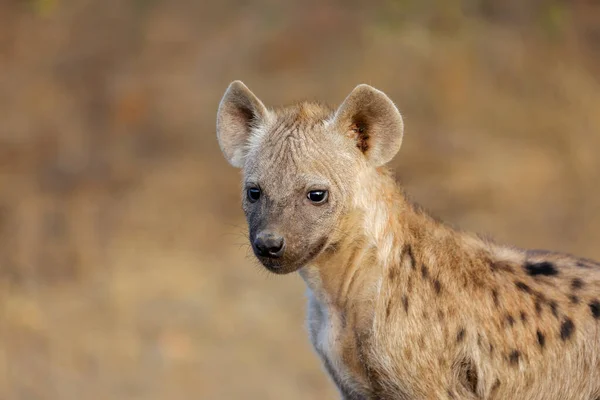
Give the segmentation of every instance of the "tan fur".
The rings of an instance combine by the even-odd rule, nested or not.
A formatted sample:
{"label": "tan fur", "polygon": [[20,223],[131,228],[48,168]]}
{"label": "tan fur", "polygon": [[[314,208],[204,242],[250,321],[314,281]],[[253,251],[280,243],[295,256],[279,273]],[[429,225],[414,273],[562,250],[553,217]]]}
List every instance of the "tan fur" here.
{"label": "tan fur", "polygon": [[[244,183],[260,184],[264,199],[255,204],[243,203],[252,233],[266,227],[286,237],[286,254],[280,261],[260,260],[277,274],[298,271],[308,286],[308,324],[310,339],[344,399],[567,399],[598,400],[600,392],[600,264],[561,254],[528,251],[500,245],[454,229],[435,220],[406,200],[384,164],[396,153],[402,141],[403,123],[394,105],[384,94],[365,85],[358,86],[336,112],[312,102],[277,110],[260,111],[260,118],[253,116],[246,126],[238,117],[249,114],[234,111],[235,119],[222,113],[238,104],[261,104],[240,82],[232,84],[236,100],[231,104],[225,95],[219,114],[219,121],[237,121],[237,127],[218,127],[219,140],[231,164],[244,167]],[[325,185],[331,194],[328,204],[317,206],[307,203],[305,193],[311,185]]]}

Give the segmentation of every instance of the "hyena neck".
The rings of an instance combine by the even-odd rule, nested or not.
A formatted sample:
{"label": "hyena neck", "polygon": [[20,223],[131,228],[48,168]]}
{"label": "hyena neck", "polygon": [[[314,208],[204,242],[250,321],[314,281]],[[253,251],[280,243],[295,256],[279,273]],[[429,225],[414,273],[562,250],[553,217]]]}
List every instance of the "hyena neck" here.
{"label": "hyena neck", "polygon": [[420,270],[424,276],[435,276],[445,280],[463,281],[486,274],[481,260],[509,262],[520,258],[520,252],[499,247],[471,234],[458,231],[436,220],[406,199],[401,189],[387,170],[380,169],[359,177],[360,191],[340,226],[339,235],[315,261],[301,270],[301,275],[319,301],[342,307],[351,298],[358,301],[372,299],[378,295],[382,282],[386,277],[403,268]]}

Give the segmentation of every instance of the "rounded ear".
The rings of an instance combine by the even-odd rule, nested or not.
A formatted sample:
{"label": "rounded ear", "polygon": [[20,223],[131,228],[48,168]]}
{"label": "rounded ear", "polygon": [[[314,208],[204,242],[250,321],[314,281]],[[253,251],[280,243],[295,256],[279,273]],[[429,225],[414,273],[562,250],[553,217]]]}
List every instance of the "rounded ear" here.
{"label": "rounded ear", "polygon": [[400,149],[402,142],[404,125],[402,117],[399,111],[392,101],[382,92],[366,84],[361,84],[356,87],[347,97],[335,113],[334,120],[337,129],[355,140],[356,145],[372,165],[377,167],[390,161]]}
{"label": "rounded ear", "polygon": [[225,93],[218,107],[216,129],[218,142],[223,153],[228,162],[232,165],[239,168],[243,166],[246,153],[246,147],[253,128],[259,126],[263,120],[267,117],[268,111],[263,104],[241,81],[238,80],[231,83]]}

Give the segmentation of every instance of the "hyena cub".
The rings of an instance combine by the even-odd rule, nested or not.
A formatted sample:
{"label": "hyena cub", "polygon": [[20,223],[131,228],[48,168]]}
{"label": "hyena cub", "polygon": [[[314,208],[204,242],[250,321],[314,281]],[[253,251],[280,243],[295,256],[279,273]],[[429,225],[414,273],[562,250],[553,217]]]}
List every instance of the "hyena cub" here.
{"label": "hyena cub", "polygon": [[243,207],[249,226],[249,236],[255,255],[268,270],[281,275],[297,271],[308,285],[308,324],[311,341],[344,399],[570,399],[593,400],[600,399],[600,263],[545,251],[526,251],[493,243],[436,221],[407,200],[384,165],[400,150],[403,134],[403,120],[395,104],[383,93],[367,85],[358,85],[335,111],[315,103],[306,102],[278,109],[269,109],[239,80],[229,86],[218,108],[217,137],[225,157],[233,166],[243,168]]}

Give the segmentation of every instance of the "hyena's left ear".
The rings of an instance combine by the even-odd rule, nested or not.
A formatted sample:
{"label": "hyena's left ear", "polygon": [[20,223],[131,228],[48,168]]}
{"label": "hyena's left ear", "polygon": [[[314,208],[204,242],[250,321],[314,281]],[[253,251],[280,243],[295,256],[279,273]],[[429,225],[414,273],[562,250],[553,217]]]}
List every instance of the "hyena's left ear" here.
{"label": "hyena's left ear", "polygon": [[220,103],[217,114],[217,136],[220,147],[225,157],[231,165],[239,168],[243,167],[248,140],[252,132],[252,128],[260,125],[268,115],[268,111],[261,101],[252,93],[245,84],[238,80],[231,83],[225,93]]}
{"label": "hyena's left ear", "polygon": [[373,166],[377,167],[390,161],[400,149],[403,136],[403,120],[399,111],[392,101],[382,92],[366,84],[360,84],[352,91],[335,113],[334,122],[338,130],[355,140],[357,146]]}

